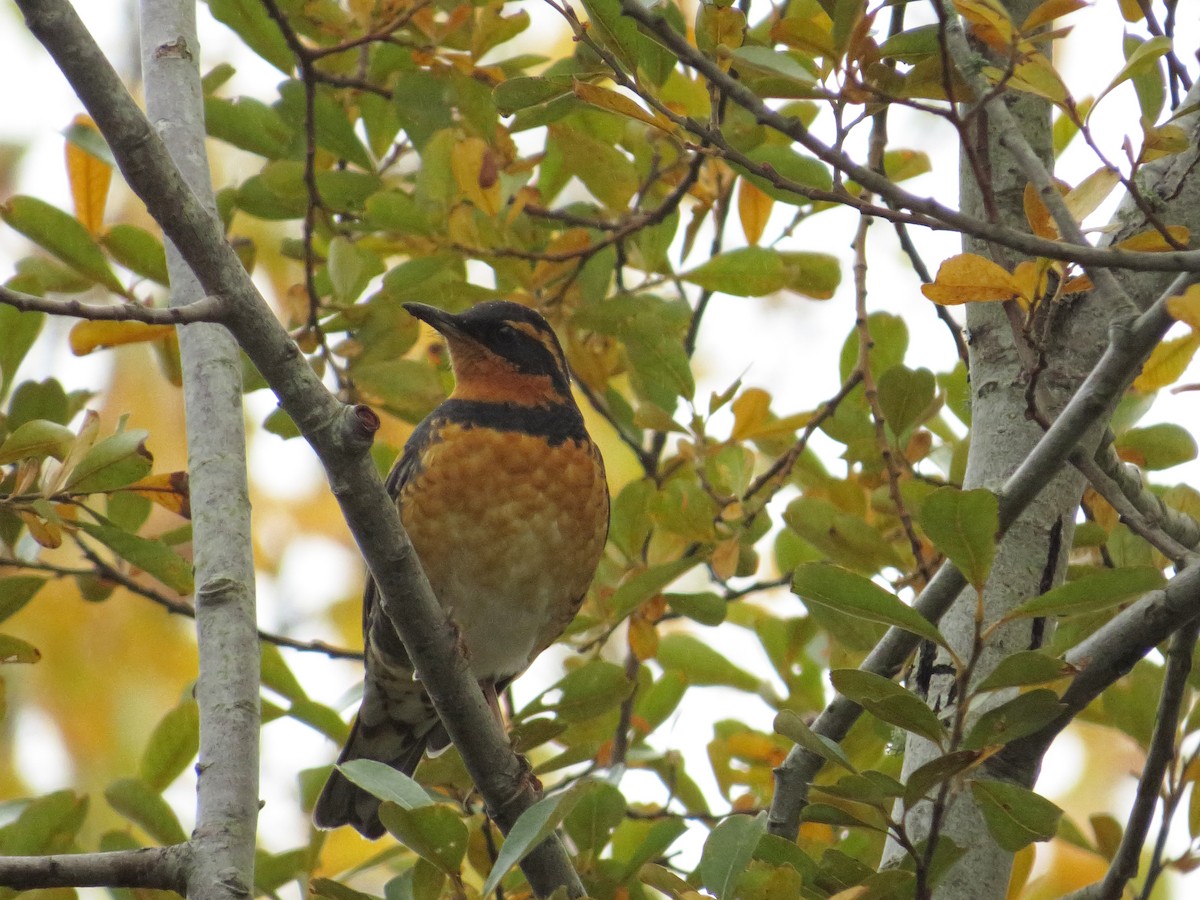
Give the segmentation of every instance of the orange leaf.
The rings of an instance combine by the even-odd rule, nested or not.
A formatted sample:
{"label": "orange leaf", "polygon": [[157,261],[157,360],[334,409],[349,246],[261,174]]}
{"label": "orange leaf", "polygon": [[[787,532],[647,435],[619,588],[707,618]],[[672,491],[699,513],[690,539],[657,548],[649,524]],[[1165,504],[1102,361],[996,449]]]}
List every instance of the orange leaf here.
{"label": "orange leaf", "polygon": [[[92,236],[97,236],[102,232],[105,207],[112,176],[112,169],[110,165],[82,148],[73,141],[68,141],[65,148],[66,164],[76,218]],[[73,125],[98,132],[92,120],[86,116],[80,115],[73,120]]]}
{"label": "orange leaf", "polygon": [[[1026,219],[1035,235],[1044,238],[1053,240],[1059,237],[1058,229],[1048,209],[1042,200],[1037,189],[1032,182],[1028,182],[1024,188],[1023,197],[1023,203]],[[1055,182],[1060,193],[1066,195],[1070,189],[1065,183]]]}
{"label": "orange leaf", "polygon": [[1042,25],[1047,24],[1055,20],[1087,6],[1086,0],[1045,0],[1028,15],[1022,24],[1021,31],[1027,33]]}
{"label": "orange leaf", "polygon": [[995,263],[981,256],[965,253],[949,258],[940,265],[935,282],[921,286],[922,293],[933,302],[943,305],[954,305],[966,303],[1013,299],[1021,295],[1021,288],[1011,274]]}
{"label": "orange leaf", "polygon": [[78,356],[86,355],[98,349],[126,344],[158,340],[173,333],[175,327],[167,325],[151,325],[134,321],[81,321],[71,328],[69,342],[73,353]]}
{"label": "orange leaf", "polygon": [[773,199],[750,182],[743,179],[740,184],[738,196],[738,211],[744,234],[751,245],[757,245],[767,224],[774,203]]}
{"label": "orange leaf", "polygon": [[976,37],[993,49],[1006,53],[1012,47],[1014,35],[1012,22],[1005,8],[996,0],[954,0],[953,5],[960,15],[969,22]]}

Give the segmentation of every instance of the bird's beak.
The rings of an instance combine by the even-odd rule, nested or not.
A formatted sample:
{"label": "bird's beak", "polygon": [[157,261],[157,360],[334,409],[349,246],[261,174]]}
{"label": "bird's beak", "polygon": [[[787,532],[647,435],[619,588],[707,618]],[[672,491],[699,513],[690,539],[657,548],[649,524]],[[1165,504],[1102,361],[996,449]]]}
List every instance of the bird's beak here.
{"label": "bird's beak", "polygon": [[412,316],[428,324],[437,331],[448,338],[461,336],[463,332],[456,316],[435,307],[424,304],[411,302],[403,304],[403,308]]}

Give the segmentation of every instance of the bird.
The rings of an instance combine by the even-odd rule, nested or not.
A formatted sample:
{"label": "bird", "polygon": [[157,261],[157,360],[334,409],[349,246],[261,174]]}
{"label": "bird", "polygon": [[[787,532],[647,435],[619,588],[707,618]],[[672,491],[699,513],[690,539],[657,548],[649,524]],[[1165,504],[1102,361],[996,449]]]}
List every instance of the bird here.
{"label": "bird", "polygon": [[[569,368],[557,336],[542,314],[512,301],[486,301],[456,315],[419,302],[403,304],[408,313],[437,330],[448,346],[455,383],[452,393],[416,427],[385,482],[438,602],[455,618],[472,672],[499,718],[498,695],[562,634],[578,611],[596,571],[607,538],[610,502],[603,461],[571,392]],[[393,627],[383,611],[374,582],[368,577],[363,599],[365,676],[362,703],[337,763],[363,758],[380,761],[411,777],[426,751],[441,752],[450,741]],[[314,823],[323,830],[349,824],[370,840],[385,832],[378,813],[380,801],[355,785],[334,768],[313,810]]]}

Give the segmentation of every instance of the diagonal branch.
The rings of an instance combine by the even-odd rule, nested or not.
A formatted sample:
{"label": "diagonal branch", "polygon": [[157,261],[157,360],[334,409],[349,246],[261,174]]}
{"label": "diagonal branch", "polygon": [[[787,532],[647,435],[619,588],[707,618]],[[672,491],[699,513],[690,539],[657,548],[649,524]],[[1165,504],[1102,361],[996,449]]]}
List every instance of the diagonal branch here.
{"label": "diagonal branch", "polygon": [[[1114,326],[1110,345],[1078,391],[1015,472],[1007,480],[999,494],[1000,538],[1055,474],[1087,432],[1089,423],[1107,420],[1115,403],[1174,321],[1166,312],[1166,301],[1200,279],[1200,272],[1178,276],[1156,302],[1136,320]],[[823,765],[825,759],[797,745],[776,770],[776,792],[767,824],[772,833],[794,839],[811,781]],[[935,624],[949,608],[967,581],[950,563],[944,564],[912,605]],[[919,642],[919,637],[893,627],[875,647],[859,668],[890,678],[895,676]],[[841,741],[862,712],[861,707],[839,694],[813,723],[812,730],[827,738]],[[1128,666],[1171,632],[1167,631],[1148,644],[1146,650],[1128,662]],[[1186,620],[1175,620],[1172,629]]]}
{"label": "diagonal branch", "polygon": [[[229,299],[228,328],[276,394],[322,462],[333,493],[380,589],[383,606],[410,654],[420,678],[487,805],[506,833],[540,795],[525,765],[510,746],[459,649],[456,628],[436,600],[368,451],[379,419],[365,407],[346,407],[331,396],[272,313],[224,237],[220,222],[200,204],[175,167],[160,140],[66,0],[16,0],[30,30],[47,49],[103,133],[129,185],[181,253],[207,293]],[[583,888],[560,841],[553,836],[528,855],[521,865],[533,889],[543,897],[564,886],[571,897],[583,895]]]}
{"label": "diagonal branch", "polygon": [[[907,191],[876,172],[820,141],[796,118],[773,109],[744,84],[721,69],[719,65],[690,44],[684,36],[675,31],[660,13],[636,0],[619,0],[623,14],[644,25],[663,45],[761,123],[789,137],[818,158],[848,176],[864,188],[882,197],[889,207],[906,210],[925,220],[911,223],[951,229],[987,241],[991,241],[1032,256],[1077,262],[1081,265],[1141,271],[1182,272],[1200,270],[1200,250],[1153,253],[1108,249],[1066,241],[1053,241],[976,218]],[[717,130],[688,117],[680,117],[688,130],[720,150],[722,154],[766,177],[770,175],[730,146]],[[896,220],[889,208],[863,210],[882,219]],[[835,203],[854,204],[853,198],[846,193],[833,198]],[[804,196],[816,194],[804,188]]]}

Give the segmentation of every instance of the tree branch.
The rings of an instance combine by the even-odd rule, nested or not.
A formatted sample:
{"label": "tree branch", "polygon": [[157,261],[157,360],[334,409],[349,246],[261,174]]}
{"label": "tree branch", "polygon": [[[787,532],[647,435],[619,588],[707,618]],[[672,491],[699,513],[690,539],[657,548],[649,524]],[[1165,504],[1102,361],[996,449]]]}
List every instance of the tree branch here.
{"label": "tree branch", "polygon": [[219,297],[206,296],[182,306],[167,308],[153,308],[131,303],[103,304],[90,304],[75,300],[60,300],[31,295],[0,286],[0,302],[24,312],[34,311],[94,321],[135,321],[153,325],[178,325],[199,322],[219,322],[225,314],[224,304]]}
{"label": "tree branch", "polygon": [[[513,751],[459,649],[456,629],[436,599],[368,452],[378,420],[366,407],[348,408],[331,396],[278,322],[223,235],[220,222],[203,208],[181,177],[162,144],[66,0],[17,0],[30,30],[48,50],[103,133],[129,185],[182,254],[207,293],[228,298],[230,313],[226,324],[321,460],[332,490],[380,590],[383,606],[404,642],[420,678],[484,800],[506,833],[539,796],[525,764]],[[583,887],[560,841],[553,836],[527,856],[521,866],[533,889],[543,897],[564,886],[570,896],[582,896]]]}
{"label": "tree branch", "polygon": [[181,894],[186,894],[186,871],[189,860],[189,845],[170,846],[108,852],[35,856],[0,856],[0,885],[20,891],[64,887],[96,887],[141,888],[168,890]]}
{"label": "tree branch", "polygon": [[1035,773],[1046,750],[1057,736],[1074,718],[1107,688],[1129,672],[1137,662],[1163,641],[1195,621],[1200,614],[1200,566],[1192,566],[1174,577],[1164,588],[1150,593],[1115,616],[1111,620],[1064,655],[1064,661],[1080,670],[1060,698],[1065,710],[1058,717],[1036,733],[1012,742],[985,764],[988,771],[1005,778],[1028,778]]}
{"label": "tree branch", "polygon": [[[814,137],[798,119],[778,112],[694,47],[668,24],[661,14],[635,0],[620,0],[623,13],[646,27],[686,65],[699,72],[731,100],[752,114],[756,120],[791,138],[822,161],[846,174],[861,186],[884,198],[889,205],[923,218],[909,223],[956,231],[1033,256],[1077,262],[1081,265],[1140,271],[1181,272],[1200,270],[1200,250],[1153,253],[1096,248],[1090,245],[1044,239],[1002,225],[990,223],[913,194]],[[678,117],[687,130],[713,145],[729,158],[782,187],[810,198],[818,194],[800,186],[782,183],[775,173],[750,161],[728,144],[718,131],[688,117]],[[897,214],[885,207],[862,208],[850,195],[823,192],[821,197],[894,222]]]}
{"label": "tree branch", "polygon": [[[1174,321],[1166,312],[1166,300],[1200,279],[1200,272],[1178,276],[1158,300],[1132,323],[1114,326],[1112,341],[1099,362],[1059,416],[999,492],[1001,537],[1063,464],[1094,421],[1107,421],[1113,406]],[[800,815],[807,801],[808,786],[825,762],[823,758],[797,745],[775,771],[776,791],[767,823],[771,832],[793,840],[798,830]],[[935,624],[966,586],[966,579],[950,563],[945,563],[914,602],[914,608]],[[859,668],[889,678],[894,677],[921,640],[907,631],[891,628]],[[811,726],[816,733],[835,741],[843,739],[863,709],[839,694]],[[1171,633],[1170,629],[1148,644],[1146,650],[1130,661],[1124,671],[1153,646]]]}

